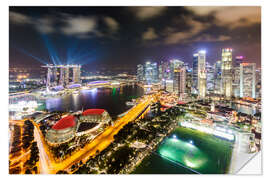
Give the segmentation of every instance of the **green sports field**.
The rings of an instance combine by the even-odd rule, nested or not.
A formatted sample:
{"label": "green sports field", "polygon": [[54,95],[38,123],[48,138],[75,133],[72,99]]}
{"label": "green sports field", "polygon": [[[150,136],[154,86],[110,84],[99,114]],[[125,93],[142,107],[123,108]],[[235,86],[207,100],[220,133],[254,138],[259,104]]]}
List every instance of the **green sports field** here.
{"label": "green sports field", "polygon": [[[158,173],[174,173],[184,174],[191,173],[191,171],[184,170],[183,166],[187,168],[203,174],[223,174],[227,172],[229,168],[232,150],[232,143],[218,138],[209,134],[187,128],[177,127],[170,136],[167,137],[159,146],[156,152],[149,156],[151,157],[144,160],[141,164],[135,171],[134,173],[146,174],[150,173],[152,174]],[[157,171],[158,166],[162,167],[166,167],[165,164],[167,163],[171,165],[178,166],[180,167],[171,172],[171,169],[164,169],[161,171]],[[158,154],[159,156],[153,154]]]}
{"label": "green sports field", "polygon": [[187,128],[179,127],[167,138],[162,143],[159,147],[157,151],[161,156],[182,164],[187,167],[204,174],[221,173],[226,173],[228,170],[230,162],[232,150],[232,143],[221,139],[209,134]]}

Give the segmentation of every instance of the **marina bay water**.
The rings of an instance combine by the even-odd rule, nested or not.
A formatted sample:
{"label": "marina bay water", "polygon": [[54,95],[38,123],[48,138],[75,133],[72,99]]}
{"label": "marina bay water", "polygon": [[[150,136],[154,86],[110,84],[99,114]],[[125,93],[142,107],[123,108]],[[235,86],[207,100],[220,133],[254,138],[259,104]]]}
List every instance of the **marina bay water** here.
{"label": "marina bay water", "polygon": [[82,90],[77,94],[71,94],[65,95],[61,97],[50,98],[45,101],[45,108],[49,111],[63,111],[63,112],[83,110],[91,108],[101,108],[107,110],[111,117],[115,117],[120,114],[128,110],[132,106],[126,106],[126,102],[139,97],[143,95],[143,89],[137,85],[133,84],[134,85],[129,85],[123,86],[116,88],[102,88],[87,90]]}

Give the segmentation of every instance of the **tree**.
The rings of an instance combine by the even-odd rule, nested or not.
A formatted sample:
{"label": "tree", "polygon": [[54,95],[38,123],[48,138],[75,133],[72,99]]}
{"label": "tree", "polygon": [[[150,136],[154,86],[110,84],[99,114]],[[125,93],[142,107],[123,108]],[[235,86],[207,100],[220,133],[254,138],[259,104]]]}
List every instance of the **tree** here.
{"label": "tree", "polygon": [[31,174],[33,173],[29,170],[31,169],[27,169],[25,172],[25,174]]}

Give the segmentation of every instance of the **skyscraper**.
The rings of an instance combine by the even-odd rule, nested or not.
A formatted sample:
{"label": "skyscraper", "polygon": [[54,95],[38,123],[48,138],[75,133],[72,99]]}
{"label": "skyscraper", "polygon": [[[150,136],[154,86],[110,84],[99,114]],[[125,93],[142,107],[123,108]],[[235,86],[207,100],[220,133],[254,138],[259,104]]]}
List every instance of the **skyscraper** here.
{"label": "skyscraper", "polygon": [[244,57],[242,56],[236,56],[235,59],[234,64],[233,62],[234,67],[240,67],[240,64],[243,63]]}
{"label": "skyscraper", "polygon": [[214,79],[215,81],[214,76],[214,65],[213,67],[210,63],[206,62],[206,88],[208,93],[210,93],[214,91]]}
{"label": "skyscraper", "polygon": [[179,95],[183,93],[185,93],[186,85],[186,68],[184,67],[178,67],[178,68],[174,70],[174,74],[173,87],[173,91]]}
{"label": "skyscraper", "polygon": [[141,81],[140,82],[144,81],[144,69],[143,65],[139,64],[138,66],[137,64],[137,81]]}
{"label": "skyscraper", "polygon": [[239,97],[240,95],[240,64],[243,63],[243,56],[236,56],[235,58],[233,69],[232,84],[232,88],[233,94],[235,97]]}
{"label": "skyscraper", "polygon": [[221,73],[222,75],[221,68],[221,61],[219,60],[215,63],[214,68],[214,93],[217,94],[221,94]]}
{"label": "skyscraper", "polygon": [[186,72],[186,90],[185,90],[187,94],[191,94],[192,84],[192,70],[191,69],[187,69]]}
{"label": "skyscraper", "polygon": [[256,72],[256,85],[255,89],[256,93],[256,98],[261,98],[261,69],[257,69]]}
{"label": "skyscraper", "polygon": [[148,60],[145,64],[144,71],[144,77],[147,84],[151,84],[159,82],[158,81],[158,70],[157,63],[152,63],[149,61]]}
{"label": "skyscraper", "polygon": [[201,50],[193,55],[193,67],[192,65],[193,71],[192,75],[193,87],[194,91],[202,98],[206,97],[205,96],[206,90],[206,74],[205,66],[206,56],[206,52]]}
{"label": "skyscraper", "polygon": [[166,85],[166,91],[169,92],[173,92],[173,80],[167,80],[165,81]]}
{"label": "skyscraper", "polygon": [[172,59],[174,60],[170,60],[170,68],[169,73],[170,71],[169,76],[168,78],[172,80],[174,79],[174,71],[178,69],[180,67],[184,65],[184,62],[176,59]]}
{"label": "skyscraper", "polygon": [[250,97],[255,98],[256,96],[255,87],[256,81],[255,83],[256,76],[255,67],[256,69],[256,64],[254,63],[241,63],[240,66],[240,97]]}
{"label": "skyscraper", "polygon": [[222,84],[221,93],[227,98],[231,98],[232,94],[232,49],[228,48],[224,48],[226,49],[222,49],[222,59],[221,66],[222,74],[221,76],[222,80]]}
{"label": "skyscraper", "polygon": [[162,81],[163,77],[163,67],[162,66],[163,64],[162,60],[158,67],[158,75],[159,81]]}
{"label": "skyscraper", "polygon": [[201,70],[199,73],[198,84],[199,82],[199,88],[198,90],[199,94],[199,98],[203,99],[204,97],[205,99],[206,91],[206,72],[205,70]]}

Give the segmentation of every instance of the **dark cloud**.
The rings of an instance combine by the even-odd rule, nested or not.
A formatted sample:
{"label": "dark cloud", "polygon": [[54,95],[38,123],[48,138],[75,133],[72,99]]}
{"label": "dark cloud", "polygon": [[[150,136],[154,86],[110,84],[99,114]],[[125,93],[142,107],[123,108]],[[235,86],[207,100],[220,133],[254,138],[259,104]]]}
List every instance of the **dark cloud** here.
{"label": "dark cloud", "polygon": [[149,27],[147,30],[148,31],[143,32],[142,37],[143,40],[153,40],[159,37],[158,36],[156,33],[154,28]]}
{"label": "dark cloud", "polygon": [[[118,66],[127,63],[131,66],[133,66],[148,59],[155,61],[166,60],[170,58],[180,58],[185,61],[191,63],[192,59],[192,54],[199,49],[207,49],[207,61],[213,62],[220,58],[222,47],[232,47],[234,50],[234,55],[244,55],[250,61],[255,62],[260,66],[261,50],[261,24],[260,7],[217,7],[213,6],[207,7],[191,6],[193,7],[62,7],[10,7],[10,50],[10,63],[15,65],[19,63],[18,59],[25,61],[33,62],[33,58],[22,54],[14,49],[14,47],[22,48],[26,51],[46,59],[50,58],[46,53],[46,47],[44,44],[44,36],[49,39],[58,51],[70,51],[76,42],[80,48],[89,51],[95,49],[95,54],[82,60],[89,62],[86,66],[101,65]],[[96,60],[89,60],[90,57]]]}
{"label": "dark cloud", "polygon": [[164,13],[167,8],[168,7],[159,7],[155,6],[153,7],[139,7],[129,8],[129,10],[131,10],[139,20],[145,20],[160,16],[161,15]]}

